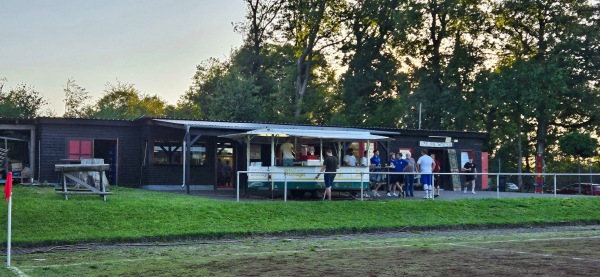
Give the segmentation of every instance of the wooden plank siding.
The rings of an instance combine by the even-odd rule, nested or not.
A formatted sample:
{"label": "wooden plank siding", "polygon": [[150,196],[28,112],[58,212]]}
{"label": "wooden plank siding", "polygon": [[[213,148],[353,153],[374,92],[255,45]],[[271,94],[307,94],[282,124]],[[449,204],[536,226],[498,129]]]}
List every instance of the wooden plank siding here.
{"label": "wooden plank siding", "polygon": [[41,122],[37,126],[38,155],[36,155],[37,162],[41,164],[39,175],[39,181],[45,182],[55,183],[59,181],[60,174],[54,171],[54,164],[64,164],[62,160],[68,158],[67,147],[67,143],[69,139],[95,139],[118,140],[118,174],[117,179],[119,185],[126,185],[139,184],[141,155],[140,144],[140,134],[138,130],[131,121],[112,121],[113,124],[109,124],[105,121],[100,124],[95,124],[97,120],[82,120],[72,119],[69,121],[48,119]]}
{"label": "wooden plank siding", "polygon": [[[41,165],[38,180],[42,182],[58,183],[60,175],[54,169],[54,164],[62,164],[67,157],[67,139],[118,140],[118,185],[132,187],[152,185],[171,185],[177,188],[183,183],[183,164],[153,164],[153,141],[173,141],[182,142],[185,135],[185,126],[181,125],[164,126],[148,118],[132,120],[71,119],[63,118],[39,118],[35,120],[37,145],[35,151],[36,164]],[[412,148],[415,160],[420,156],[420,141],[443,142],[444,139],[436,136],[447,136],[459,140],[451,147],[459,153],[465,150],[473,151],[476,163],[481,160],[481,153],[486,146],[487,134],[475,132],[387,129],[368,128],[374,131],[398,132],[401,134],[389,135],[395,140],[376,142],[383,162],[387,162],[389,151],[397,152],[399,148]],[[193,127],[190,131],[192,139],[201,134],[200,141],[206,144],[206,163],[202,165],[191,165],[189,185],[216,185],[216,174],[217,144],[221,142],[230,142],[234,149],[234,171],[246,170],[246,153],[245,146],[239,142],[219,137],[221,135],[244,132],[239,129],[229,129],[216,123],[210,127]],[[270,165],[270,145],[262,144],[260,158],[252,161],[260,161],[265,165]],[[444,152],[443,156],[437,158],[441,163],[443,172],[449,172],[446,148],[429,148]],[[451,183],[448,175],[443,183],[445,189],[451,189]],[[360,157],[363,153],[356,153]]]}

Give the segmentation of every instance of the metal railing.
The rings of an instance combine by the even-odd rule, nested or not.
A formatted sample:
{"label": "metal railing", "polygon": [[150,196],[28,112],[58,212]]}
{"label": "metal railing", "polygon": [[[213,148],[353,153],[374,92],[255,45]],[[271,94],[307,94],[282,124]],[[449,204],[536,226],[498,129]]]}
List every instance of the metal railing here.
{"label": "metal railing", "polygon": [[[500,181],[501,177],[512,176],[531,176],[544,178],[548,176],[553,177],[553,187],[552,191],[555,197],[557,197],[557,177],[560,176],[590,176],[588,177],[600,176],[600,173],[469,173],[457,172],[443,173],[438,172],[432,173],[433,177],[432,180],[435,185],[435,175],[466,176],[481,176],[496,177],[496,188],[497,198],[500,198]],[[319,172],[315,173],[315,177],[318,174],[327,174],[327,173],[339,175],[350,174],[360,174],[360,200],[364,201],[364,186],[363,177],[365,174],[370,175],[386,175],[386,179],[389,180],[388,175],[420,175],[423,173],[412,172],[388,172],[382,171],[380,172],[362,172],[358,173],[328,172]],[[298,174],[277,171],[237,171],[236,186],[236,201],[240,202],[240,174],[256,173],[263,174],[284,174],[284,202],[287,202],[287,193],[288,189],[287,184],[287,174]],[[317,179],[314,180],[296,180],[293,182],[315,182]],[[594,195],[594,189],[592,185],[591,194]],[[269,176],[268,182],[274,182]],[[461,189],[464,184],[465,183],[461,182]],[[323,178],[318,180],[323,183]]]}

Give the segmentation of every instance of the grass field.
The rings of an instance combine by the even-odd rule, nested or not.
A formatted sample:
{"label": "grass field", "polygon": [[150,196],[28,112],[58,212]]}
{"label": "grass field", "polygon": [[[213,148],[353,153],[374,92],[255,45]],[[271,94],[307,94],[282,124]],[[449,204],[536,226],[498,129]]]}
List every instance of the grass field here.
{"label": "grass field", "polygon": [[15,255],[13,261],[14,271],[2,268],[0,272],[1,276],[78,276],[404,276],[575,276],[596,276],[600,266],[600,254],[597,247],[600,236],[600,226],[562,228],[534,228],[476,231],[443,231],[410,233],[402,232],[321,237],[286,238],[281,237],[211,242],[161,246],[106,246],[86,251],[60,251],[22,255]]}
{"label": "grass field", "polygon": [[[50,187],[26,187],[16,186],[13,195],[13,246],[18,247],[83,243],[105,243],[235,238],[260,235],[338,234],[368,232],[387,230],[422,230],[436,228],[485,228],[501,226],[533,226],[539,224],[600,223],[600,212],[596,211],[600,203],[600,197],[578,198],[561,198],[481,199],[421,201],[384,201],[284,202],[276,201],[239,203],[206,199],[194,196],[163,193],[126,188],[113,188],[113,193],[105,203],[96,195],[71,196],[67,202]],[[6,205],[0,205],[0,224],[4,225],[6,221]],[[6,232],[0,232],[0,240],[6,242]]]}
{"label": "grass field", "polygon": [[[316,201],[290,202],[273,201],[240,203],[126,188],[115,188],[107,203],[96,196],[72,196],[67,202],[51,188],[16,186],[13,195],[13,270],[0,268],[0,276],[325,276],[469,275],[496,275],[517,276],[530,275],[557,276],[572,275],[593,276],[600,267],[600,255],[597,250],[600,227],[576,227],[563,230],[559,227],[511,229],[506,227],[593,224],[600,223],[599,198],[556,198],[481,199],[421,201],[345,201],[323,202]],[[6,222],[6,205],[2,205],[0,221]],[[0,237],[5,243],[6,235],[3,231]],[[184,242],[178,246],[172,242]]]}

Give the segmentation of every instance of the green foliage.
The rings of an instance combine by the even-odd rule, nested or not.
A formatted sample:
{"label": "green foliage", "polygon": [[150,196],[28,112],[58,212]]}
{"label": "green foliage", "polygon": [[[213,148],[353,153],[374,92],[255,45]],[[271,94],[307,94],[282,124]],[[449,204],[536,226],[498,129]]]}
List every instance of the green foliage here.
{"label": "green foliage", "polygon": [[254,83],[253,79],[243,75],[237,67],[232,67],[230,63],[226,62],[222,62],[215,59],[209,59],[197,67],[197,71],[194,77],[194,84],[187,93],[185,97],[202,110],[204,118],[211,120],[226,120],[249,121],[255,121],[259,119],[261,114],[262,103],[261,98],[257,97],[259,88]]}
{"label": "green foliage", "polygon": [[9,89],[7,93],[3,91],[4,79],[0,81],[0,118],[34,118],[40,116],[43,106],[47,105],[47,101],[43,99],[41,93],[32,87],[25,84],[21,84],[14,88]]}
{"label": "green foliage", "polygon": [[133,84],[121,83],[120,82],[115,85],[108,83],[105,90],[105,94],[97,101],[95,108],[91,108],[86,111],[86,118],[117,119],[134,119],[142,117],[165,117],[166,103],[157,96],[144,95],[135,88]]}
{"label": "green foliage", "polygon": [[579,158],[588,158],[596,156],[598,153],[598,141],[590,136],[589,134],[583,134],[576,131],[563,136],[559,140],[559,145],[562,152],[569,156],[575,156]]}
{"label": "green foliage", "polygon": [[64,101],[65,103],[65,112],[63,117],[70,118],[81,118],[85,117],[86,111],[90,110],[91,106],[87,103],[91,98],[90,94],[83,88],[76,84],[74,79],[68,79],[67,83],[64,89],[65,97]]}

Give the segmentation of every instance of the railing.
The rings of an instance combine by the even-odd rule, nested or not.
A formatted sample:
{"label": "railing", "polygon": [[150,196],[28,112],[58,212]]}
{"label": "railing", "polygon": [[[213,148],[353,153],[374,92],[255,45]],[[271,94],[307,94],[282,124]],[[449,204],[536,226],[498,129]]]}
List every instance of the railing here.
{"label": "railing", "polygon": [[[435,185],[435,176],[438,175],[480,176],[496,177],[496,186],[497,198],[500,198],[500,177],[507,176],[527,176],[542,177],[553,176],[553,190],[554,197],[557,197],[557,177],[560,176],[590,176],[588,177],[600,176],[600,173],[441,173],[437,172],[432,174],[433,176],[433,182]],[[294,173],[267,171],[237,171],[236,192],[236,201],[240,202],[240,174],[256,173],[263,174],[284,174],[284,202],[287,202],[287,193],[288,189],[287,184],[287,174],[296,174]],[[320,174],[333,173],[337,175],[348,174],[360,174],[360,200],[363,201],[364,197],[363,175],[367,174],[369,175],[373,174],[382,175],[421,175],[421,173],[413,172],[414,173],[406,172],[388,172],[383,171],[379,172],[369,172],[351,173],[329,172],[320,172]],[[314,181],[308,181],[296,180],[293,182],[316,182]],[[594,189],[591,185],[591,194],[594,195]],[[465,184],[462,182],[461,187]]]}

